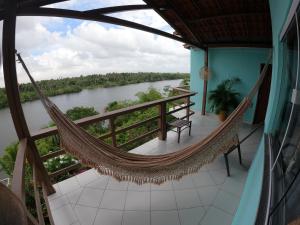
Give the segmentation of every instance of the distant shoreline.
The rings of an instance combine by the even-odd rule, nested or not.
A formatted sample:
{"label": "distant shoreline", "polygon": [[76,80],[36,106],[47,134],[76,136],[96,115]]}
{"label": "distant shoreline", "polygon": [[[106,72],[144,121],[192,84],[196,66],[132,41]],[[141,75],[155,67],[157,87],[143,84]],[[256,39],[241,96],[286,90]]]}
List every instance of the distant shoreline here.
{"label": "distant shoreline", "polygon": [[[56,96],[73,93],[78,93],[85,89],[105,88],[109,87],[122,86],[130,84],[134,84],[148,82],[154,82],[158,81],[167,80],[183,79],[190,75],[186,73],[153,73],[151,72],[147,73],[141,72],[139,73],[111,73],[104,75],[99,74],[97,75],[92,75],[76,77],[57,79],[45,80],[37,82],[40,87],[47,96]],[[39,98],[30,82],[25,84],[20,84],[19,87],[21,102],[23,103],[33,101],[39,99]],[[0,88],[0,109],[8,108],[8,103],[5,91],[5,88]]]}

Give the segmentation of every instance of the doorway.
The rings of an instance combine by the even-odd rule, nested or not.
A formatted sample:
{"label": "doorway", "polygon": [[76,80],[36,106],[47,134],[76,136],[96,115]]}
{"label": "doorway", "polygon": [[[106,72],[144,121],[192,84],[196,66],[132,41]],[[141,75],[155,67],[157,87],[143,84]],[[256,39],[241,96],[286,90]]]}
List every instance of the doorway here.
{"label": "doorway", "polygon": [[[264,122],[267,110],[269,98],[271,82],[272,74],[272,65],[269,65],[267,69],[266,75],[260,87],[258,92],[256,108],[255,112],[254,121],[253,123],[256,124]],[[266,64],[261,64],[260,72],[261,71],[262,71],[265,65]]]}

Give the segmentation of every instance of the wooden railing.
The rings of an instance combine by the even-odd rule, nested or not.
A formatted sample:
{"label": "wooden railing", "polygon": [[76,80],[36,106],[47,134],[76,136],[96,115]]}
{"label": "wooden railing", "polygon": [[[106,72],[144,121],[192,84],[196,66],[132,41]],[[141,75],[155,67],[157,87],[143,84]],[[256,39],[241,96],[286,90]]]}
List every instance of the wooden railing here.
{"label": "wooden railing", "polygon": [[[25,206],[28,224],[41,225],[45,225],[45,221],[42,206],[40,193],[42,192],[50,224],[55,225],[54,224],[47,196],[48,194],[47,189],[42,179],[39,178],[37,174],[38,173],[37,168],[35,161],[30,160],[28,157],[30,151],[30,144],[29,146],[28,141],[25,137],[24,139],[20,140],[17,153],[13,174],[12,180],[11,189],[15,194],[23,203],[26,207],[25,184],[25,174],[26,166],[31,166],[32,172],[32,181],[34,194],[35,204],[35,210],[37,215],[36,219]],[[28,161],[32,161],[34,163],[27,164]]]}
{"label": "wooden railing", "polygon": [[[111,138],[113,146],[117,147],[122,148],[148,137],[157,134],[160,140],[166,140],[167,136],[167,115],[170,115],[181,110],[185,110],[186,112],[185,116],[181,119],[189,119],[189,117],[195,113],[189,108],[195,104],[190,101],[190,97],[195,95],[195,92],[191,92],[182,88],[174,88],[174,90],[177,94],[177,95],[170,97],[153,101],[135,105],[129,107],[107,112],[93,116],[88,117],[75,121],[74,122],[82,127],[105,121],[108,121],[109,127],[109,131],[98,138],[102,139],[106,139]],[[115,123],[116,119],[121,116],[137,111],[151,108],[152,107],[158,107],[158,115],[152,117],[147,119],[125,127],[117,127]],[[117,144],[117,135],[126,132],[152,122],[157,120],[158,127],[143,134],[130,140],[125,143]],[[37,140],[49,137],[53,135],[57,135],[58,131],[56,127],[52,127],[50,128],[45,128],[33,133],[32,132],[32,136],[33,140]],[[67,172],[80,168],[80,163],[76,163],[67,167],[51,173],[48,175],[52,178],[56,177]],[[61,150],[55,151],[41,157],[44,162],[52,158],[65,154],[65,152],[62,148]],[[183,100],[183,104],[177,105],[177,108],[172,108],[168,111],[167,103],[172,104],[179,100]]]}
{"label": "wooden railing", "polygon": [[[74,122],[82,127],[104,121],[108,121],[109,127],[109,131],[98,138],[104,139],[111,138],[113,147],[114,146],[121,148],[150,136],[153,137],[156,133],[160,140],[166,140],[167,136],[167,116],[172,114],[181,110],[185,110],[187,114],[183,117],[188,119],[194,112],[189,109],[194,103],[190,101],[190,97],[195,95],[195,92],[191,92],[182,88],[175,88],[174,91],[178,94],[174,96],[158,100],[136,105],[121,109],[85,118],[76,121]],[[34,217],[27,209],[27,218],[30,224],[34,224],[45,225],[43,208],[45,208],[47,212],[49,224],[54,224],[51,214],[47,195],[53,193],[53,187],[49,187],[49,183],[45,182],[49,179],[53,178],[81,167],[79,163],[74,164],[45,175],[40,170],[46,171],[42,164],[48,160],[59,156],[66,153],[63,149],[49,153],[45,155],[41,156],[37,154],[36,148],[34,141],[56,135],[58,135],[58,131],[56,127],[52,127],[50,128],[45,128],[31,134],[31,137],[20,140],[14,168],[11,189],[25,205],[25,174],[26,166],[30,166],[32,173],[32,181],[35,203],[35,208],[36,214]],[[157,107],[157,115],[135,123],[126,127],[117,127],[115,122],[118,117],[137,111],[151,108],[153,107]],[[144,133],[139,136],[129,140],[125,143],[118,144],[117,135],[139,127],[157,120],[157,127]],[[179,104],[176,104],[177,101],[183,101]],[[41,202],[41,197],[43,200],[44,207]],[[171,105],[176,105],[175,107],[168,107]],[[48,175],[47,179],[44,178]]]}

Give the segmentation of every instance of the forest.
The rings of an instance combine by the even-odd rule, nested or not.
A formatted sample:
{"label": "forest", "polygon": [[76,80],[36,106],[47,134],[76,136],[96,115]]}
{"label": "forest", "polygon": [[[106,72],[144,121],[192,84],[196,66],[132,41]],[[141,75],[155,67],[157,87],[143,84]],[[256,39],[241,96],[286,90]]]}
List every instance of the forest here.
{"label": "forest", "polygon": [[[42,89],[46,96],[53,96],[72,93],[76,93],[81,91],[84,89],[91,89],[101,87],[106,87],[121,86],[131,84],[141,83],[146,82],[152,82],[164,80],[184,79],[190,76],[185,73],[166,73],[140,72],[138,73],[109,73],[104,75],[100,74],[96,74],[85,76],[66,78],[55,79],[38,81],[38,86]],[[19,89],[21,101],[22,103],[38,99],[38,96],[30,82],[25,84],[20,84]],[[0,88],[0,109],[8,106],[8,103],[6,95],[5,88]]]}

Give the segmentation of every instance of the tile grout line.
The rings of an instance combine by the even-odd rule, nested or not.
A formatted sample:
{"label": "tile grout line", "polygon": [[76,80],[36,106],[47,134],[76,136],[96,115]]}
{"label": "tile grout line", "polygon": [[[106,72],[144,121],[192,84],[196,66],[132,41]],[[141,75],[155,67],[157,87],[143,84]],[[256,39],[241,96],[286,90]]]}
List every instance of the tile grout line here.
{"label": "tile grout line", "polygon": [[130,182],[127,182],[127,186],[125,195],[125,199],[123,208],[122,212],[121,225],[124,225],[124,222],[123,224],[124,220],[125,208],[127,200],[128,193],[129,183]]}
{"label": "tile grout line", "polygon": [[92,224],[95,225],[95,221],[98,214],[101,208],[100,207],[101,204],[104,197],[105,192],[107,189],[108,184],[109,180],[109,179],[108,177],[107,182],[105,186],[105,189],[104,190],[100,201],[98,207],[98,209],[95,216]]}
{"label": "tile grout line", "polygon": [[180,225],[182,225],[182,222],[180,217],[178,205],[176,197],[174,185],[172,180],[171,182],[172,190],[175,200],[177,210],[177,214],[178,220]]}

